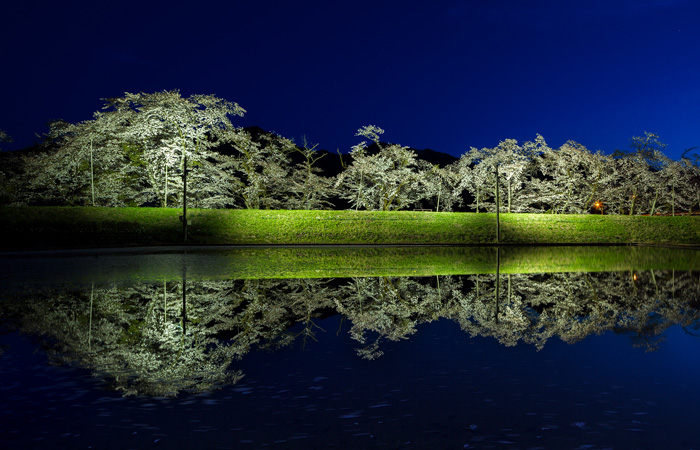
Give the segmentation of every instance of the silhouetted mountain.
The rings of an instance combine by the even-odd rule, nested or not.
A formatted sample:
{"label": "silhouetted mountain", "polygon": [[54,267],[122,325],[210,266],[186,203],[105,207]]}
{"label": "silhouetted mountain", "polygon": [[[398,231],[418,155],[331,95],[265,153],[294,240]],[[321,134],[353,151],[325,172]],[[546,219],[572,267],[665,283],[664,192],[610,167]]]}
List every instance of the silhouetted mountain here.
{"label": "silhouetted mountain", "polygon": [[[451,155],[430,149],[425,149],[421,150],[410,147],[407,148],[415,152],[418,158],[432,164],[438,164],[441,168],[454,162],[459,159]],[[369,155],[379,153],[379,146],[375,143],[368,145],[366,150]],[[391,143],[383,142],[379,142],[383,146],[391,145]],[[348,161],[352,159],[348,154]]]}
{"label": "silhouetted mountain", "polygon": [[426,161],[432,164],[437,164],[441,167],[444,167],[457,161],[459,159],[452,155],[445,153],[440,152],[430,149],[416,150],[418,149],[412,149],[416,152],[418,158]]}

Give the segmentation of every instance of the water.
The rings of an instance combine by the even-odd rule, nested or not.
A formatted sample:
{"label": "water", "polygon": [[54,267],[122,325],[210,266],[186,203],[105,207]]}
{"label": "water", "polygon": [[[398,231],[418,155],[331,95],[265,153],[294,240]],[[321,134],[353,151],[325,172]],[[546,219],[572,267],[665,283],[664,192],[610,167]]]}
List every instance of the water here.
{"label": "water", "polygon": [[[451,275],[438,259],[485,258],[495,249],[430,250],[398,260],[373,250],[342,249],[342,262],[323,260],[343,277],[302,278],[314,264],[308,249],[267,250],[197,249],[181,250],[13,254],[0,258],[3,274],[0,373],[0,448],[323,448],[670,449],[700,449],[698,422],[700,359],[700,265],[696,267],[697,251],[609,249],[602,253],[556,248],[522,259],[522,251],[502,249],[500,266],[460,263]],[[440,275],[404,276],[422,270],[421,259]],[[251,262],[251,252],[268,263]],[[561,262],[579,251],[576,261]],[[258,279],[251,268],[262,266]]]}

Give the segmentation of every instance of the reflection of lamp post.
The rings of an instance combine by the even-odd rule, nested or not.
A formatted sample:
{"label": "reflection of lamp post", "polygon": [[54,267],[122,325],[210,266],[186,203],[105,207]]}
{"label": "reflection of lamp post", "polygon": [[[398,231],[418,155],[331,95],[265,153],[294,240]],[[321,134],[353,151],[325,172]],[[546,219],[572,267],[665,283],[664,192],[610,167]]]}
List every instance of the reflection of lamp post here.
{"label": "reflection of lamp post", "polygon": [[189,171],[187,168],[187,158],[186,153],[183,156],[183,167],[182,171],[183,185],[183,213],[180,219],[183,224],[183,242],[187,242],[187,228],[188,224],[187,215],[187,174]]}
{"label": "reflection of lamp post", "polygon": [[496,285],[495,294],[496,307],[495,316],[495,323],[498,324],[499,322],[499,304],[500,282],[500,246],[496,246],[497,258],[496,276],[495,285]]}

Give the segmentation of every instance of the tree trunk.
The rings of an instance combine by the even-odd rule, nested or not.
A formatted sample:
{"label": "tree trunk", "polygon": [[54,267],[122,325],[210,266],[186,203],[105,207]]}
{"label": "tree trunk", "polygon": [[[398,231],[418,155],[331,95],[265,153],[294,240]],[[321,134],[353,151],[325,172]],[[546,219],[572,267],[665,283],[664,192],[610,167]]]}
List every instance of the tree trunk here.
{"label": "tree trunk", "polygon": [[655,212],[655,207],[657,200],[659,192],[659,189],[657,189],[655,197],[651,207],[650,216],[653,216]]}
{"label": "tree trunk", "polygon": [[[479,213],[479,192],[480,190],[477,186],[476,195],[476,213]],[[699,201],[700,203],[700,199],[699,197]]]}
{"label": "tree trunk", "polygon": [[91,179],[92,201],[92,207],[96,206],[95,203],[95,199],[94,178],[93,153],[93,139],[91,139],[90,142],[90,167]]}
{"label": "tree trunk", "polygon": [[672,189],[672,216],[675,216],[675,186],[673,186]]}
{"label": "tree trunk", "polygon": [[168,188],[168,168],[166,164],[165,169],[165,179],[164,194],[164,198],[163,205],[166,209],[167,208]]}
{"label": "tree trunk", "polygon": [[632,216],[633,214],[636,198],[636,194],[633,194],[632,196],[632,200],[630,208],[629,216]]}
{"label": "tree trunk", "polygon": [[598,185],[598,181],[600,178],[600,173],[597,178],[590,196],[589,197],[583,207],[582,212],[582,213],[589,209],[594,197],[596,190],[597,192]]}
{"label": "tree trunk", "polygon": [[440,179],[440,182],[438,194],[436,209],[436,212],[439,212],[440,203],[441,193],[442,183]]}
{"label": "tree trunk", "polygon": [[360,183],[358,191],[358,197],[356,205],[356,212],[359,208],[359,204],[360,206],[362,192],[363,182],[363,172],[361,172],[361,176]]}
{"label": "tree trunk", "polygon": [[511,181],[512,180],[508,179],[508,204],[507,209],[508,213],[511,213],[511,198],[512,192]]}
{"label": "tree trunk", "polygon": [[561,213],[564,214],[565,214],[569,203],[570,202],[574,186],[572,184],[567,194],[566,200],[562,209]]}

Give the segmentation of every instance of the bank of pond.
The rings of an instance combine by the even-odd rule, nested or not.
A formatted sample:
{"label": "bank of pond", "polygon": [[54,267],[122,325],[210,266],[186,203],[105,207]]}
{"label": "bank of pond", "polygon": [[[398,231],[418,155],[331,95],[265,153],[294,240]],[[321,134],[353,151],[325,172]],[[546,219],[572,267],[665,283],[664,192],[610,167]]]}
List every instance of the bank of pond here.
{"label": "bank of pond", "polygon": [[557,214],[510,214],[407,211],[241,210],[193,209],[187,211],[185,227],[182,210],[173,208],[28,207],[1,207],[0,212],[0,250],[14,250],[179,245],[406,245],[563,244],[591,245],[600,244],[652,244],[700,246],[700,216],[625,216]]}

